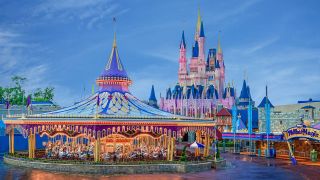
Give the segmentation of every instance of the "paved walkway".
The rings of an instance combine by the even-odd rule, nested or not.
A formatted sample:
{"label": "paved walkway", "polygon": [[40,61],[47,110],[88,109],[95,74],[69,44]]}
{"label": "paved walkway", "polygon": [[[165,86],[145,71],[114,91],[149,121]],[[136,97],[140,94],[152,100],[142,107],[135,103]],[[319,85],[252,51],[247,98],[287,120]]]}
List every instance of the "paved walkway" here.
{"label": "paved walkway", "polygon": [[212,179],[232,180],[267,179],[278,180],[276,179],[284,180],[288,179],[292,180],[313,179],[319,179],[320,170],[320,166],[310,166],[302,165],[292,166],[289,160],[277,159],[267,159],[263,157],[250,157],[246,155],[237,155],[222,153],[222,156],[226,158],[229,163],[230,167],[223,169],[213,170],[198,173],[176,174],[141,174],[125,176],[126,175],[114,176],[106,176],[96,175],[92,176],[88,175],[78,175],[74,174],[50,172],[39,170],[15,167],[6,165],[0,160],[0,176],[4,179],[49,179],[62,180],[66,179],[71,180],[76,180],[97,179],[101,180],[105,179],[126,180],[137,180],[141,179],[146,180],[170,180],[199,179],[203,180]]}

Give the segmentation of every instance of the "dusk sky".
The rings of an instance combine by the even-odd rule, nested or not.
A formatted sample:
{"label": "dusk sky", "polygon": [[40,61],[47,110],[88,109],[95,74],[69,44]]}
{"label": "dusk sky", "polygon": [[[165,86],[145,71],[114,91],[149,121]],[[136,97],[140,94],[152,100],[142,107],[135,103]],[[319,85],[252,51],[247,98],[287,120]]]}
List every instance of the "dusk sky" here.
{"label": "dusk sky", "polygon": [[11,76],[16,75],[26,76],[28,80],[25,86],[29,94],[38,87],[54,86],[56,90],[55,102],[61,105],[69,105],[89,94],[97,76],[102,72],[111,51],[113,35],[113,27],[112,18],[117,17],[116,30],[120,57],[133,83],[130,90],[134,95],[143,100],[149,97],[151,86],[155,85],[155,89],[158,99],[160,93],[165,94],[166,88],[174,86],[177,81],[179,46],[182,30],[185,31],[188,53],[190,58],[199,5],[204,25],[206,40],[206,49],[217,46],[218,31],[221,30],[221,43],[224,54],[227,82],[234,80],[239,96],[245,71],[248,77],[248,82],[254,100],[258,103],[263,99],[266,82],[269,87],[269,96],[272,103],[276,105],[292,103],[310,98],[320,99],[320,0],[227,0],[223,1],[215,0],[198,1],[184,0],[175,1],[171,0],[152,1],[148,0],[56,0],[52,1],[46,0],[21,1],[5,0],[0,0],[0,86],[9,86]]}

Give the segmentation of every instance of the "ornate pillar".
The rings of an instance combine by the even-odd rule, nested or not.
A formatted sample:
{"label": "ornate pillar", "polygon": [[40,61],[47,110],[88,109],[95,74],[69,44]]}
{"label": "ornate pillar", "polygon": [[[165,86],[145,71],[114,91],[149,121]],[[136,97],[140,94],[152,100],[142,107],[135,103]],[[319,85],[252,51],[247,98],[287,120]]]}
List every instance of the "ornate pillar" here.
{"label": "ornate pillar", "polygon": [[10,132],[9,133],[9,153],[14,154],[14,128],[11,128]]}

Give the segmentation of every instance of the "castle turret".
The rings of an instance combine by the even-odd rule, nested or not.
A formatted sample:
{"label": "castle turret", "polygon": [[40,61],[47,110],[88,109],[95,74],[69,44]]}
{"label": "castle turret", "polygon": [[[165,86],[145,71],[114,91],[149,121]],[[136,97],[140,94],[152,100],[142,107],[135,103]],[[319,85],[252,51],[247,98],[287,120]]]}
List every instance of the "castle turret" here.
{"label": "castle turret", "polygon": [[219,84],[219,96],[221,99],[224,90],[225,78],[225,68],[224,63],[222,50],[221,46],[220,37],[220,32],[218,36],[218,41],[217,56],[217,60],[219,64],[220,69],[219,70],[219,80],[218,78]]}
{"label": "castle turret", "polygon": [[266,85],[266,94],[264,98],[262,100],[258,106],[258,108],[265,108],[265,104],[268,104],[266,103],[270,104],[270,108],[274,108],[274,107],[270,101],[268,97],[268,90]]}
{"label": "castle turret", "polygon": [[155,107],[155,108],[159,108],[159,105],[158,107],[156,96],[155,97],[154,85],[152,85],[150,96],[148,101],[148,105]]}
{"label": "castle turret", "polygon": [[179,69],[178,73],[179,83],[183,85],[186,84],[186,78],[188,73],[187,72],[187,67],[186,50],[186,44],[185,40],[184,31],[182,33],[181,43],[180,41],[180,46],[179,63]]}
{"label": "castle turret", "polygon": [[243,85],[240,93],[239,100],[238,104],[237,104],[239,109],[246,109],[248,106],[249,105],[249,101],[251,101],[252,106],[254,106],[254,102],[251,97],[250,88],[251,87],[247,86],[246,81],[245,79],[243,82]]}

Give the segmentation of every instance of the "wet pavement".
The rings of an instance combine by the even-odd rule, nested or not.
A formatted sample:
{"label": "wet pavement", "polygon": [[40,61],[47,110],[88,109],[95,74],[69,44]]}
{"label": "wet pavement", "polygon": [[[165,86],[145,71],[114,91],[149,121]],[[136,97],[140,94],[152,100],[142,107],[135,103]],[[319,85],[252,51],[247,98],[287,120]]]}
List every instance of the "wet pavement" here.
{"label": "wet pavement", "polygon": [[173,180],[196,179],[225,179],[229,180],[236,179],[269,179],[278,180],[295,179],[299,180],[304,179],[320,179],[320,166],[308,166],[302,165],[292,166],[288,160],[274,159],[267,159],[263,157],[251,157],[244,155],[222,154],[229,163],[229,167],[224,169],[213,170],[197,173],[175,174],[169,174],[165,173],[161,174],[147,174],[125,175],[108,176],[100,175],[81,175],[65,173],[47,172],[47,171],[32,169],[10,166],[3,163],[2,158],[0,162],[0,179],[19,179],[42,180],[42,179],[49,180],[53,179],[56,180],[62,180],[66,179],[71,180],[101,179],[128,180],[137,180],[141,179],[146,180]]}

